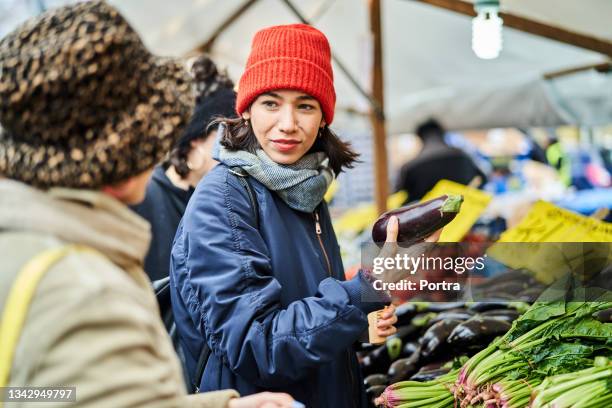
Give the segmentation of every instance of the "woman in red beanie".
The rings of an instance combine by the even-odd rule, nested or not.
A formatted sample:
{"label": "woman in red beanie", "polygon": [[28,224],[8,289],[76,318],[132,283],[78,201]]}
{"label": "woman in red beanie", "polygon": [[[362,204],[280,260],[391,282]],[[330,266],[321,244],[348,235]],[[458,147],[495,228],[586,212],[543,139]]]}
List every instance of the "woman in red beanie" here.
{"label": "woman in red beanie", "polygon": [[[236,104],[238,119],[222,118],[221,139],[215,156],[221,164],[208,174],[198,186],[178,230],[172,253],[171,278],[174,312],[191,379],[200,391],[233,388],[245,395],[267,389],[286,392],[309,407],[355,408],[367,405],[353,344],[367,328],[367,313],[383,307],[389,298],[373,290],[366,274],[360,273],[352,280],[345,281],[339,248],[323,196],[332,180],[345,168],[351,168],[358,155],[329,129],[334,117],[335,95],[329,45],[324,35],[310,26],[298,24],[266,28],[255,35],[245,71],[240,81]],[[378,334],[384,338],[396,332],[394,309],[390,306],[379,321]],[[365,295],[373,296],[375,302],[364,302]]]}

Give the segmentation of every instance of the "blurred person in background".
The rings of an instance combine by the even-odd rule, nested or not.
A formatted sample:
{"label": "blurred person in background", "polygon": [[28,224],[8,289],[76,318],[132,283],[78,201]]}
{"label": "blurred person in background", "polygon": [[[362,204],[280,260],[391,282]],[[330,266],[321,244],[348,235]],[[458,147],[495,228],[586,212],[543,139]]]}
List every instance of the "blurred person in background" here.
{"label": "blurred person in background", "polygon": [[408,201],[420,200],[425,194],[433,188],[438,181],[444,179],[467,185],[478,175],[481,179],[481,185],[486,181],[486,176],[467,154],[462,150],[447,145],[444,139],[445,131],[441,125],[435,119],[431,119],[418,126],[415,132],[422,142],[423,146],[417,157],[409,161],[401,167],[395,191],[404,190],[408,192]]}
{"label": "blurred person in background", "polygon": [[150,223],[152,228],[152,241],[145,260],[145,270],[150,279],[154,281],[169,276],[170,251],[177,227],[192,194],[198,183],[217,163],[212,156],[212,150],[215,142],[218,125],[209,126],[217,116],[231,117],[235,115],[235,94],[232,81],[224,74],[219,72],[213,61],[205,57],[197,60],[192,67],[194,74],[198,93],[195,110],[187,127],[165,161],[154,169],[152,177],[147,187],[147,191],[144,201],[132,208]]}
{"label": "blurred person in background", "polygon": [[55,9],[25,23],[0,41],[0,174],[5,177],[0,181],[0,301],[3,327],[0,333],[0,386],[75,387],[76,401],[65,404],[81,407],[117,407],[288,408],[294,403],[290,395],[265,393],[242,398],[233,390],[187,396],[178,360],[158,314],[158,305],[142,265],[150,239],[149,224],[126,206],[142,201],[152,168],[173,145],[187,123],[193,108],[192,79],[181,61],[157,58],[148,52],[136,33],[116,10],[100,0]]}

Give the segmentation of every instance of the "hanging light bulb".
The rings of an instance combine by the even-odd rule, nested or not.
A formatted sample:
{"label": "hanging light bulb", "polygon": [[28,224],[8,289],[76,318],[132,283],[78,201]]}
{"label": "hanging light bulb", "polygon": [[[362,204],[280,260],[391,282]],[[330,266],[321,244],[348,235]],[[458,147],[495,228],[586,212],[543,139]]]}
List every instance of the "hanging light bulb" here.
{"label": "hanging light bulb", "polygon": [[478,14],[472,21],[472,48],[474,52],[479,58],[486,59],[493,59],[498,57],[502,47],[502,30],[503,20],[498,16],[499,8],[499,0],[475,0],[475,10]]}

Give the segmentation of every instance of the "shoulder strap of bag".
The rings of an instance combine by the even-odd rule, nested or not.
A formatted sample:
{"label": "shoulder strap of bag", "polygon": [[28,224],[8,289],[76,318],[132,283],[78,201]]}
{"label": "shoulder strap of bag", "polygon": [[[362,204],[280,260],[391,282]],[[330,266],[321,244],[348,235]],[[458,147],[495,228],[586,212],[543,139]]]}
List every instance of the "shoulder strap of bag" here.
{"label": "shoulder strap of bag", "polygon": [[66,245],[61,247],[48,249],[38,254],[24,265],[19,271],[7,297],[0,323],[0,387],[5,387],[9,379],[15,350],[26,319],[30,304],[40,281],[52,266],[72,251],[94,251],[83,246],[71,245]]}
{"label": "shoulder strap of bag", "polygon": [[[255,192],[250,182],[248,173],[240,166],[230,167],[229,171],[236,176],[238,180],[246,190],[255,218],[256,228],[259,228],[259,207]],[[210,348],[205,340],[197,363],[196,370],[192,385],[195,392],[199,392],[199,387],[204,371],[206,365],[211,353]]]}
{"label": "shoulder strap of bag", "polygon": [[234,166],[236,167],[231,167],[229,171],[236,176],[238,180],[243,186],[246,190],[253,210],[256,222],[256,227],[259,228],[259,207],[255,192],[250,182],[249,175],[243,168],[239,166]]}

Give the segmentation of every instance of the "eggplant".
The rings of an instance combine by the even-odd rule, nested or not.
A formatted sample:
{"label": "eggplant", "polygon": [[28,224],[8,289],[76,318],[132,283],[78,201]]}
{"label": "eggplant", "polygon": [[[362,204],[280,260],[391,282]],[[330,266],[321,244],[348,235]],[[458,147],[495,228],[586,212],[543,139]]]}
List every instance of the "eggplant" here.
{"label": "eggplant", "polygon": [[420,312],[432,312],[436,313],[462,308],[466,305],[466,301],[456,301],[454,302],[419,302],[418,307]]}
{"label": "eggplant", "polygon": [[526,289],[518,294],[517,299],[517,300],[529,303],[531,303],[535,302],[540,295],[541,295],[545,288],[544,288],[540,286],[536,287],[533,287]]}
{"label": "eggplant", "polygon": [[449,362],[443,359],[442,360],[431,362],[420,367],[419,371],[430,371],[439,369],[446,365]]}
{"label": "eggplant", "polygon": [[389,380],[386,374],[372,374],[364,378],[364,385],[366,389],[372,386],[381,385],[387,385],[389,384]]}
{"label": "eggplant", "polygon": [[392,363],[388,370],[387,375],[391,384],[408,379],[411,375],[415,373],[419,367],[418,365],[420,358],[420,349],[418,348],[408,357],[399,359]]}
{"label": "eggplant", "polygon": [[387,387],[384,385],[375,385],[377,386],[372,386],[366,389],[366,395],[369,402],[374,406],[374,400],[380,396],[384,391]]}
{"label": "eggplant", "polygon": [[418,362],[411,357],[401,359],[397,360],[391,364],[388,373],[389,380],[391,384],[398,382],[406,380],[417,371],[418,367]]}
{"label": "eggplant", "polygon": [[610,309],[601,310],[592,314],[593,317],[597,320],[603,323],[612,323],[612,308],[608,308]]}
{"label": "eggplant", "polygon": [[422,328],[417,326],[411,324],[402,326],[397,326],[397,332],[391,337],[397,337],[401,339],[403,344],[404,343],[417,338]]}
{"label": "eggplant", "polygon": [[450,368],[440,368],[432,370],[426,371],[424,370],[420,370],[410,378],[411,381],[415,381],[424,382],[433,380],[437,378],[450,372]]}
{"label": "eggplant", "polygon": [[380,344],[374,344],[370,343],[360,342],[361,343],[357,343],[355,348],[357,352],[364,353],[368,353],[372,351],[376,348],[380,346]]}
{"label": "eggplant", "polygon": [[400,356],[402,349],[402,339],[395,337],[391,337],[386,340],[385,344],[381,345],[368,354],[362,359],[361,364],[363,375],[366,376],[376,373],[381,373],[386,372],[391,362],[398,358]]}
{"label": "eggplant", "polygon": [[440,313],[428,323],[430,326],[442,320],[448,319],[459,320],[464,321],[474,317],[474,313],[470,311],[464,309],[461,311],[449,311]]}
{"label": "eggplant", "polygon": [[417,342],[412,341],[410,342],[406,342],[403,346],[401,356],[402,358],[409,357],[417,350],[419,346]]}
{"label": "eggplant", "polygon": [[468,306],[468,310],[479,313],[484,312],[489,310],[500,309],[508,309],[510,305],[510,301],[501,299],[488,298],[490,299],[484,299],[473,303]]}
{"label": "eggplant", "polygon": [[510,323],[517,319],[520,315],[518,311],[511,309],[495,309],[487,311],[480,314],[480,316],[485,317],[489,317],[506,321]]}
{"label": "eggplant", "polygon": [[409,246],[420,241],[446,225],[455,218],[459,211],[463,200],[462,195],[443,195],[434,199],[425,202],[413,204],[389,211],[381,215],[374,224],[372,232],[372,237],[373,241],[381,246],[386,240],[388,222],[391,216],[397,216],[399,223],[399,228],[397,242],[401,245]]}
{"label": "eggplant", "polygon": [[396,326],[398,327],[409,324],[414,316],[420,311],[415,303],[406,302],[398,306],[395,313],[398,319]]}
{"label": "eggplant", "polygon": [[416,327],[420,329],[427,326],[430,320],[434,318],[437,314],[432,312],[429,312],[425,313],[421,313],[415,316],[412,321],[411,324]]}
{"label": "eggplant", "polygon": [[429,358],[442,350],[447,343],[446,340],[455,327],[462,323],[460,320],[446,319],[431,326],[424,334],[419,341],[421,348],[421,356],[425,358]]}
{"label": "eggplant", "polygon": [[506,303],[510,302],[517,301],[517,296],[513,294],[496,291],[497,292],[490,292],[474,293],[473,298],[475,302],[484,303]]}
{"label": "eggplant", "polygon": [[391,362],[387,348],[386,344],[383,344],[365,356],[361,362],[361,366],[364,377],[376,373],[386,372]]}
{"label": "eggplant", "polygon": [[448,337],[448,343],[457,347],[478,347],[486,345],[496,337],[504,334],[511,328],[511,324],[506,321],[487,316],[487,317],[477,316],[456,326],[452,332]]}

